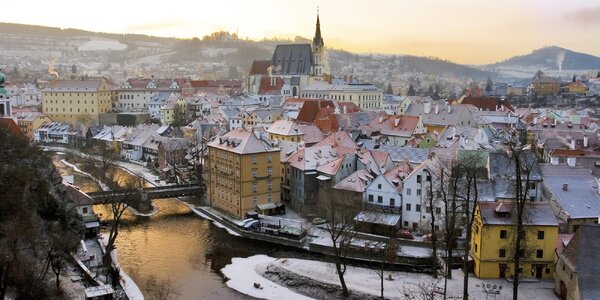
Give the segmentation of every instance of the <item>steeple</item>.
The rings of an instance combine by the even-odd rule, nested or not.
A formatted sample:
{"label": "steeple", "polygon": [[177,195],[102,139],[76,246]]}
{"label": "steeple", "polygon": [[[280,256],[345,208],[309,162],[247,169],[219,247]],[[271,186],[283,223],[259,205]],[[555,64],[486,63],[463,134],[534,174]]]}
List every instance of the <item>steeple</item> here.
{"label": "steeple", "polygon": [[321,34],[320,25],[319,14],[319,10],[317,7],[317,15],[316,28],[315,35],[313,39],[313,47],[320,46],[318,47],[323,47],[324,45],[324,43]]}

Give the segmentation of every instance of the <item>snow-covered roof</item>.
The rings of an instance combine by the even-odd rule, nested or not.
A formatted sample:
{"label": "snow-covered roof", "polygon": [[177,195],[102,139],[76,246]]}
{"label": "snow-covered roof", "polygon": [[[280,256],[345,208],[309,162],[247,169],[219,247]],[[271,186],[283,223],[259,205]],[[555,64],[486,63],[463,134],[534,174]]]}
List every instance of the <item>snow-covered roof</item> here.
{"label": "snow-covered roof", "polygon": [[384,225],[391,226],[397,226],[400,221],[402,215],[396,214],[378,212],[366,211],[361,211],[354,219],[355,221],[360,222],[367,223]]}

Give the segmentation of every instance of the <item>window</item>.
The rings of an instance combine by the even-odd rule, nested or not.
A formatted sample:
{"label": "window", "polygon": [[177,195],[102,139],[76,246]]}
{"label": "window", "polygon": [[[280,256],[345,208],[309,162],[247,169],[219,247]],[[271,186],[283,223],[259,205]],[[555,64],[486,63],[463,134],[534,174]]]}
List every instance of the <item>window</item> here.
{"label": "window", "polygon": [[256,164],[257,163],[257,159],[256,156],[252,156],[252,164]]}
{"label": "window", "polygon": [[537,250],[536,251],[536,258],[543,258],[543,250],[539,249]]}
{"label": "window", "polygon": [[506,239],[507,235],[507,231],[505,230],[501,230],[500,233],[500,239]]}
{"label": "window", "polygon": [[474,245],[474,249],[475,251],[473,252],[477,252],[478,250],[478,245],[476,244]]}
{"label": "window", "polygon": [[531,190],[535,190],[536,188],[536,187],[535,183],[529,183],[529,185],[528,189]]}
{"label": "window", "polygon": [[269,155],[267,160],[270,164],[272,161],[272,155]]}
{"label": "window", "polygon": [[436,214],[439,215],[441,214],[441,208],[437,207],[436,207],[435,211],[436,209]]}
{"label": "window", "polygon": [[416,179],[417,183],[421,183],[421,175],[417,175]]}
{"label": "window", "polygon": [[270,203],[272,203],[272,195],[270,194],[268,194],[267,198],[267,202]]}
{"label": "window", "polygon": [[252,176],[253,178],[257,177],[257,169],[252,169]]}
{"label": "window", "polygon": [[506,256],[506,249],[499,249],[499,257],[501,258],[505,258]]}
{"label": "window", "polygon": [[373,201],[374,197],[373,195],[369,195],[368,197],[368,201],[371,202],[375,201],[374,200]]}
{"label": "window", "polygon": [[538,239],[543,240],[545,236],[545,232],[543,231],[538,231],[537,236]]}
{"label": "window", "polygon": [[406,192],[407,195],[411,195],[411,190],[409,187]]}
{"label": "window", "polygon": [[408,222],[409,221],[404,221],[403,224],[403,226],[407,227],[409,225]]}
{"label": "window", "polygon": [[378,196],[378,203],[382,203],[383,201],[383,197],[382,196]]}
{"label": "window", "polygon": [[268,190],[272,190],[272,181],[270,180],[266,182],[268,183],[267,184]]}
{"label": "window", "polygon": [[272,167],[268,167],[267,170],[267,172],[268,176],[272,176]]}
{"label": "window", "polygon": [[421,189],[417,189],[417,196],[420,196],[421,194]]}
{"label": "window", "polygon": [[89,213],[88,212],[88,208],[87,207],[83,207],[82,209],[82,213],[85,214]]}
{"label": "window", "polygon": [[381,189],[382,185],[381,187],[381,184],[378,184],[378,189]]}
{"label": "window", "polygon": [[255,205],[257,204],[257,198],[255,195],[252,199],[252,204]]}
{"label": "window", "polygon": [[252,182],[252,191],[256,193],[257,191],[257,182]]}
{"label": "window", "polygon": [[392,206],[395,206],[395,199],[394,198],[390,198],[390,204],[388,205]]}
{"label": "window", "polygon": [[426,181],[429,182],[431,181],[431,175],[427,175],[426,177]]}
{"label": "window", "polygon": [[408,203],[406,205],[406,211],[411,211],[411,205],[412,204]]}
{"label": "window", "polygon": [[431,207],[427,206],[426,207],[426,213],[431,213]]}
{"label": "window", "polygon": [[421,210],[421,205],[420,204],[416,204],[415,210],[416,212],[420,212]]}

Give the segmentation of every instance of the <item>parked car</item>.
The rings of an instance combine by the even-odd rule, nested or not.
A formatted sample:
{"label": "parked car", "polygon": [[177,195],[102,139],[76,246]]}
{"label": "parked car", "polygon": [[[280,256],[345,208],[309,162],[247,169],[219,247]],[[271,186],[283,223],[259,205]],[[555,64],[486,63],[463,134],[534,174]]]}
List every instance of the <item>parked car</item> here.
{"label": "parked car", "polygon": [[248,218],[246,219],[245,219],[239,222],[238,224],[240,227],[244,227],[247,223],[254,220],[253,218]]}
{"label": "parked car", "polygon": [[312,224],[317,225],[321,225],[327,223],[327,220],[326,220],[322,218],[317,217],[312,220]]}
{"label": "parked car", "polygon": [[406,229],[401,229],[396,232],[396,236],[399,238],[408,239],[413,240],[414,238],[413,234],[408,230]]}
{"label": "parked car", "polygon": [[259,221],[257,220],[253,220],[249,222],[245,224],[244,224],[243,228],[246,229],[254,229],[259,227]]}

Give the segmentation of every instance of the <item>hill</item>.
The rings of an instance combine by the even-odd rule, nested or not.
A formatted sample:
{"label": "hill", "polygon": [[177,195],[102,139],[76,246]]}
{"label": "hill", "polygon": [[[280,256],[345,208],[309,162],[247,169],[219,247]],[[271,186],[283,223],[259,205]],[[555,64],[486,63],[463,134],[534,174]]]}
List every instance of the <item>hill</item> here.
{"label": "hill", "polygon": [[488,65],[485,67],[497,68],[502,67],[533,68],[545,70],[591,70],[600,69],[600,57],[574,51],[556,46],[550,46],[534,50],[529,54],[513,57],[503,61]]}

